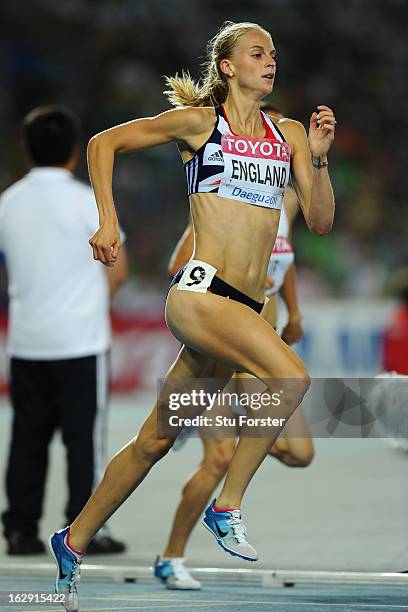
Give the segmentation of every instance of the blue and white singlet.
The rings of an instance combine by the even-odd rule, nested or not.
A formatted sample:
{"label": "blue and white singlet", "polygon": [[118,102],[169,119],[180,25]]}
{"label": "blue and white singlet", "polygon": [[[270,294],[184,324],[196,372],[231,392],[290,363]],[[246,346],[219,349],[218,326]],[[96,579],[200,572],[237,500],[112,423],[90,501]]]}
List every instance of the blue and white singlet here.
{"label": "blue and white singlet", "polygon": [[213,131],[206,143],[202,145],[184,166],[186,174],[189,196],[196,193],[215,192],[221,197],[267,208],[281,209],[284,191],[289,179],[290,169],[291,149],[279,129],[265,113],[261,112],[266,131],[265,138],[242,136],[234,134],[230,126],[223,107],[215,107],[217,121]]}

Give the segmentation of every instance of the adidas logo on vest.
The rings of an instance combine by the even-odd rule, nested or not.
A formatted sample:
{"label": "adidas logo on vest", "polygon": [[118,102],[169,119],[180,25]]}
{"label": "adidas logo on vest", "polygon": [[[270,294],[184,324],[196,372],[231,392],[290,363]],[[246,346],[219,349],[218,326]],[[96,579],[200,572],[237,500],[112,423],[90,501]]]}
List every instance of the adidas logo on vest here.
{"label": "adidas logo on vest", "polygon": [[223,155],[221,151],[216,151],[208,157],[208,161],[217,161],[223,163]]}

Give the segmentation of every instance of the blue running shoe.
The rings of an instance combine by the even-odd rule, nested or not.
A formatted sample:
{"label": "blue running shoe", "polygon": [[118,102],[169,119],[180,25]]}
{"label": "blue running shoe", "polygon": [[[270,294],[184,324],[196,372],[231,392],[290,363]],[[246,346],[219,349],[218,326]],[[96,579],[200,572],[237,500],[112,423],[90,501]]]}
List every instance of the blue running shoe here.
{"label": "blue running shoe", "polygon": [[162,559],[159,555],[156,559],[154,566],[154,575],[165,585],[167,589],[180,590],[200,590],[202,586],[200,582],[194,579],[184,565],[185,558],[172,558]]}
{"label": "blue running shoe", "polygon": [[67,612],[79,612],[78,596],[78,592],[77,588],[80,581],[80,567],[82,559],[77,557],[65,544],[65,539],[68,532],[68,527],[53,534],[49,540],[49,547],[57,565],[57,572],[55,586],[55,593],[61,594],[65,594],[65,600],[61,603]]}
{"label": "blue running shoe", "polygon": [[258,557],[256,550],[248,543],[246,529],[243,523],[239,509],[229,511],[219,512],[213,511],[214,499],[206,510],[203,519],[203,524],[214,536],[221,547],[227,552],[233,555],[248,561],[256,561]]}

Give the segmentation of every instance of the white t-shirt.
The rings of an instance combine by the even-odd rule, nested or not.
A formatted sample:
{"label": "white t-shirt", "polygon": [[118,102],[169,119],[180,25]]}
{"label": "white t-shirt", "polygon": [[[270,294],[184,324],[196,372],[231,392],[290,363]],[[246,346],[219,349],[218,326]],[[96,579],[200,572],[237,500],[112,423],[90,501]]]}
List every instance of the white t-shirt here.
{"label": "white t-shirt", "polygon": [[88,240],[98,226],[98,213],[92,189],[79,181],[68,170],[52,167],[32,169],[24,178],[13,185],[0,196],[0,249],[5,255],[9,281],[9,317],[8,354],[13,357],[41,360],[72,358],[101,353],[109,348],[110,340],[109,299],[109,288],[103,264],[94,260]]}

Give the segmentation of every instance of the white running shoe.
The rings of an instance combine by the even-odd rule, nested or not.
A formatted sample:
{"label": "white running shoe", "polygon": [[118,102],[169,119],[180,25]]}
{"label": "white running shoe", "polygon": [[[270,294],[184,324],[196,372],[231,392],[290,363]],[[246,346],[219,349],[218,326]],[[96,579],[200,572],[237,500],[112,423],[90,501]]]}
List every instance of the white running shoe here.
{"label": "white running shoe", "polygon": [[184,565],[185,559],[183,558],[167,558],[163,559],[158,555],[154,565],[154,574],[161,582],[165,584],[167,589],[182,590],[200,590],[202,587],[201,583],[193,578],[187,569]]}

